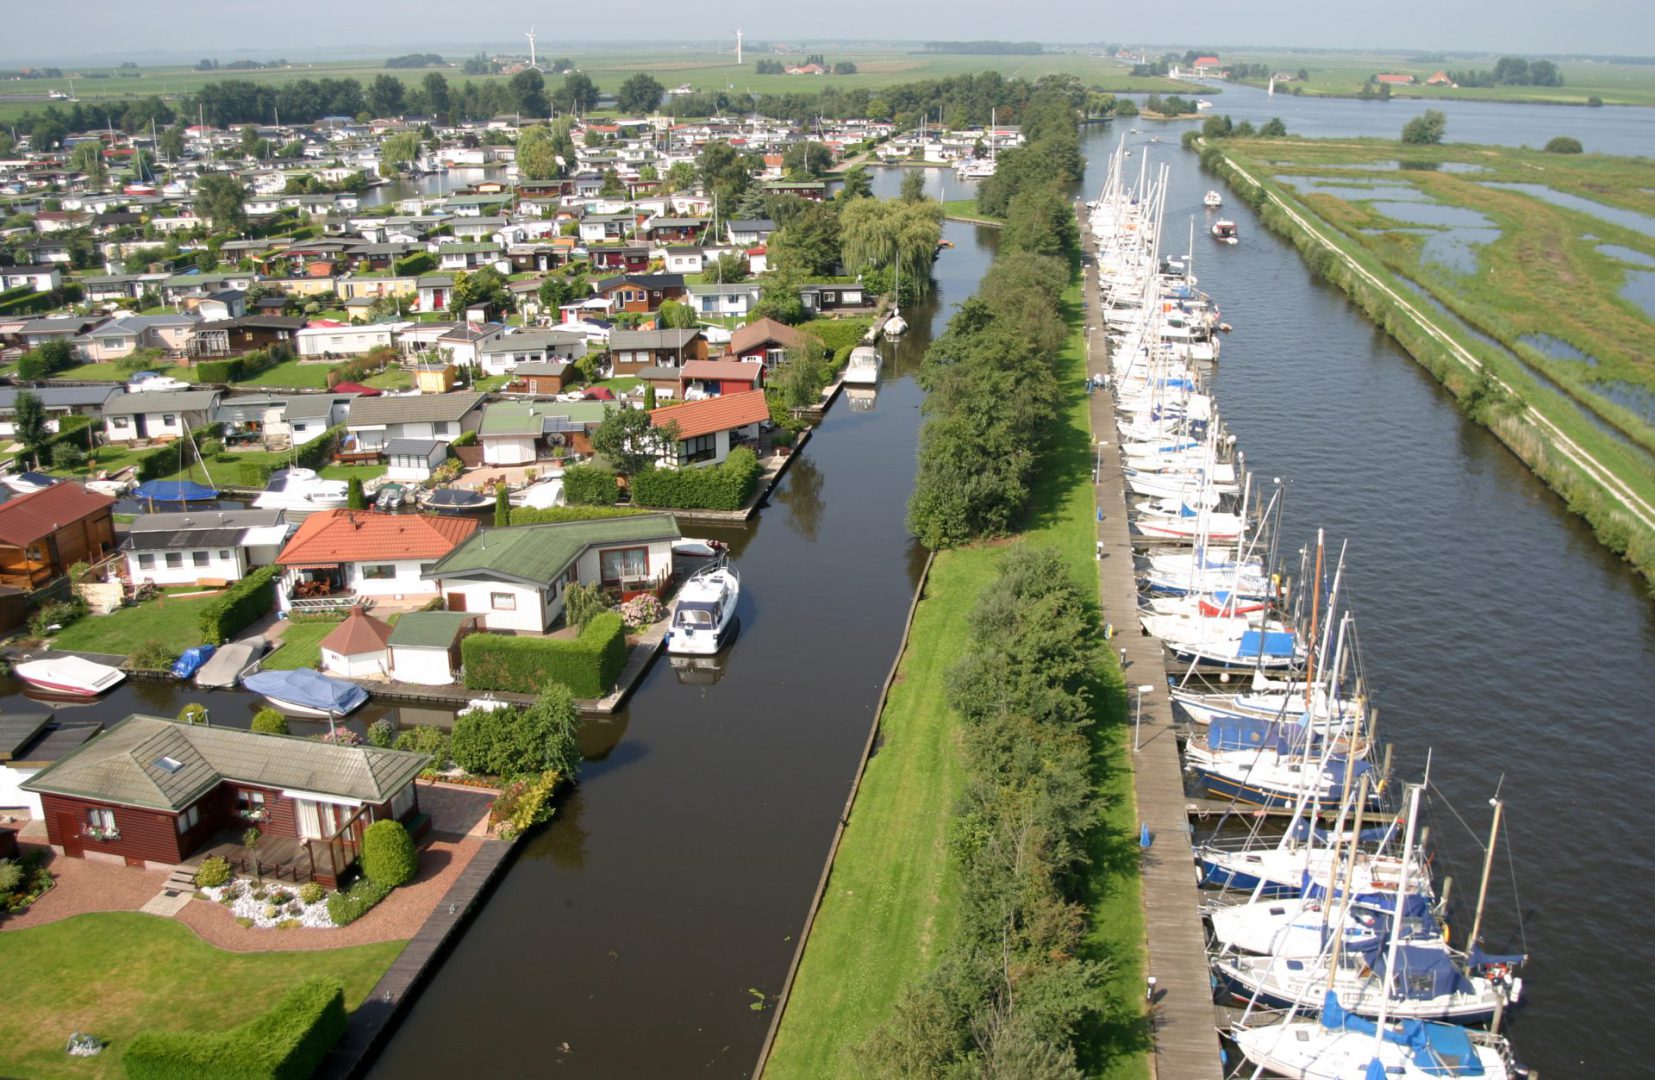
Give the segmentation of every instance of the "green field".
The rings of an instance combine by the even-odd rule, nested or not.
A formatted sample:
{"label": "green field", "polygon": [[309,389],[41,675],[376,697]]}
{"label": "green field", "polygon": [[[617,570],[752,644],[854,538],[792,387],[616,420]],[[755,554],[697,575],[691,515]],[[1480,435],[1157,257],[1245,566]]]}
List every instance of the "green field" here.
{"label": "green field", "polygon": [[[1275,71],[1292,75],[1303,68],[1310,75],[1309,83],[1278,84],[1277,93],[1297,89],[1311,96],[1350,96],[1358,94],[1369,76],[1384,73],[1409,74],[1422,82],[1438,71],[1492,70],[1499,56],[1421,58],[1419,53],[1379,52],[1370,53],[1340,52],[1241,50],[1221,52],[1221,60],[1253,64],[1267,64]],[[1608,105],[1655,105],[1655,66],[1604,62],[1572,61],[1558,63],[1565,84],[1560,87],[1520,86],[1447,88],[1418,85],[1392,88],[1393,96],[1400,97],[1550,103],[1584,105],[1594,95]],[[1248,80],[1251,85],[1265,86],[1264,81]]]}
{"label": "green field", "polygon": [[[969,640],[969,616],[983,587],[992,581],[1004,546],[990,544],[938,553],[881,721],[882,745],[867,768],[764,1075],[775,1079],[857,1075],[857,1049],[888,1016],[905,988],[929,970],[954,929],[959,903],[957,872],[948,854],[949,821],[964,778],[955,743],[958,719],[946,706],[944,678]],[[1134,1080],[1147,1075],[1140,996],[1143,923],[1135,854],[1124,860],[1119,853],[1135,849],[1131,777],[1125,739],[1126,695],[1121,674],[1106,650],[1107,667],[1098,673],[1095,739],[1104,815],[1091,840],[1090,950],[1114,966],[1099,1002],[1099,1022],[1076,1040],[1088,1075]],[[1059,361],[1059,375],[1071,399],[1068,420],[1037,489],[1022,542],[1056,546],[1065,556],[1078,579],[1095,582],[1095,530],[1082,343],[1078,332]],[[1071,324],[1080,326],[1079,287],[1065,296]]]}
{"label": "green field", "polygon": [[[7,972],[8,1007],[0,1011],[0,1073],[10,1076],[77,1078],[81,1080],[122,1077],[121,1058],[136,1033],[149,1030],[214,1032],[238,1025],[265,1012],[287,987],[306,977],[323,976],[343,982],[347,1010],[356,1008],[402,949],[402,941],[316,951],[227,952],[208,945],[179,923],[143,913],[90,913],[48,925],[0,933],[0,968]],[[103,1053],[91,1059],[66,1056],[63,1043],[72,1031],[88,1032],[109,1044]],[[279,932],[271,931],[271,949],[280,948]]]}

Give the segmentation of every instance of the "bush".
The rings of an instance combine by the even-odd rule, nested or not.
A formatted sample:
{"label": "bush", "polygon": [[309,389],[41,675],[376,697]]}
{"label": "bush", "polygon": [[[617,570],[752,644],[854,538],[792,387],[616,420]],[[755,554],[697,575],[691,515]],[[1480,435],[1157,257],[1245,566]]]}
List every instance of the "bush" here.
{"label": "bush", "polygon": [[348,925],[365,914],[391,893],[391,887],[364,876],[345,892],[335,892],[328,897],[327,908],[331,920],[337,926]]}
{"label": "bush", "polygon": [[379,748],[392,748],[397,740],[396,724],[387,718],[381,718],[374,721],[368,726],[367,732],[369,744]]}
{"label": "bush", "polygon": [[200,621],[203,642],[218,645],[230,640],[238,633],[271,611],[275,602],[273,583],[277,568],[273,566],[264,566],[253,570],[203,610]]}
{"label": "bush", "polygon": [[396,820],[382,819],[371,824],[364,832],[360,859],[363,872],[371,881],[393,888],[412,880],[418,870],[418,854],[412,839],[403,825]]}
{"label": "bush", "polygon": [[1579,154],[1583,152],[1583,146],[1578,139],[1566,136],[1557,136],[1548,141],[1544,147],[1544,152],[1562,154]]}
{"label": "bush", "polygon": [[547,508],[513,507],[511,514],[511,526],[592,520],[636,515],[645,512],[639,509],[613,506],[591,505],[587,506],[559,506]]}
{"label": "bush", "polygon": [[275,735],[285,735],[290,734],[289,724],[286,716],[277,709],[268,707],[259,710],[255,715],[251,723],[251,730],[257,733]]}
{"label": "bush", "polygon": [[300,886],[298,890],[298,899],[306,905],[312,905],[322,901],[326,891],[323,886],[316,882],[310,881]]}
{"label": "bush", "polygon": [[224,885],[231,878],[231,865],[226,859],[216,856],[209,856],[202,862],[195,875],[195,884],[200,888],[212,888]]}
{"label": "bush", "polygon": [[755,491],[761,470],[756,455],[744,446],[731,451],[726,461],[714,467],[658,468],[645,470],[632,478],[633,501],[637,504],[654,508],[732,510],[740,510]]}
{"label": "bush", "polygon": [[69,600],[50,602],[42,605],[29,620],[30,633],[37,638],[44,637],[51,633],[51,626],[66,627],[87,614],[89,609],[86,603],[77,596]]}
{"label": "bush", "polygon": [[294,459],[297,466],[319,471],[331,461],[335,447],[345,430],[344,425],[337,425],[324,431],[321,435],[299,448],[295,454]]}
{"label": "bush", "polygon": [[395,739],[395,749],[415,752],[427,755],[432,759],[428,769],[438,771],[445,769],[450,762],[450,737],[445,731],[432,725],[420,725],[411,729],[400,732]]}
{"label": "bush", "polygon": [[506,786],[491,808],[491,817],[498,826],[498,835],[502,840],[510,841],[534,825],[549,820],[553,812],[551,800],[562,779],[557,771],[546,771],[538,776],[515,781]]}
{"label": "bush", "polygon": [[577,582],[568,586],[564,595],[565,620],[568,625],[578,628],[583,627],[594,618],[609,610],[610,606],[600,587],[594,582]]}
{"label": "bush", "polygon": [[24,876],[23,867],[15,861],[9,860],[0,860],[0,896],[8,895],[16,891],[21,884]]}
{"label": "bush", "polygon": [[170,669],[173,663],[180,656],[180,650],[174,646],[158,639],[149,639],[130,655],[129,662],[133,668],[153,671]]}
{"label": "bush", "polygon": [[617,478],[612,471],[591,466],[572,466],[564,470],[563,483],[565,497],[571,505],[584,505],[605,506],[614,504],[619,499],[619,486]]}
{"label": "bush", "polygon": [[125,1051],[122,1063],[130,1080],[187,1080],[207,1076],[233,1076],[241,1080],[302,1080],[311,1076],[347,1028],[343,986],[337,979],[313,978],[295,985],[270,1011],[241,1026],[220,1032],[145,1031],[138,1034]]}
{"label": "bush", "polygon": [[469,635],[462,643],[466,687],[531,693],[539,690],[549,679],[565,686],[578,698],[596,698],[610,692],[628,656],[621,616],[608,611],[588,621],[575,640],[509,636],[485,633]]}
{"label": "bush", "polygon": [[241,487],[261,489],[268,485],[272,469],[268,465],[256,462],[244,462],[238,464],[238,479]]}
{"label": "bush", "polygon": [[51,461],[54,467],[61,469],[77,469],[83,466],[86,460],[86,453],[77,445],[65,442],[54,445],[51,449]]}
{"label": "bush", "polygon": [[452,745],[455,762],[470,773],[493,776],[520,777],[551,771],[570,777],[578,772],[582,759],[578,742],[579,714],[569,689],[555,682],[546,682],[534,704],[521,709],[469,710],[456,718]]}
{"label": "bush", "polygon": [[197,362],[195,380],[200,383],[225,384],[237,381],[243,377],[243,367],[240,358],[226,359]]}
{"label": "bush", "polygon": [[207,708],[199,703],[190,703],[183,707],[176,718],[180,723],[189,724],[207,724],[209,715]]}

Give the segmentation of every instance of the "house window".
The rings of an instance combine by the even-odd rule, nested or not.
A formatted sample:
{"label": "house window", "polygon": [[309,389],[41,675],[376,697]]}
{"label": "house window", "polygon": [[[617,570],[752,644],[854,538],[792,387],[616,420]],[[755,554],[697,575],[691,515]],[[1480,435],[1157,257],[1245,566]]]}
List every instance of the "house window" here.
{"label": "house window", "polygon": [[118,829],[113,811],[109,809],[92,807],[87,809],[85,813],[86,831],[101,839],[106,836],[118,838]]}
{"label": "house window", "polygon": [[433,571],[436,564],[435,562],[426,562],[419,565],[419,572],[421,577],[428,575]]}
{"label": "house window", "polygon": [[153,553],[139,553],[137,557],[137,564],[140,569],[153,569],[155,566],[155,558]]}
{"label": "house window", "polygon": [[709,460],[717,456],[716,435],[709,434],[681,440],[678,445],[678,464],[683,465]]}
{"label": "house window", "polygon": [[198,551],[191,552],[193,565],[197,567],[205,567],[209,565],[211,561],[211,553],[207,551]]}
{"label": "house window", "polygon": [[163,414],[162,420],[164,425],[171,426],[175,425],[177,421],[177,417],[176,414]]}
{"label": "house window", "polygon": [[222,549],[218,551],[218,558],[224,561],[228,561],[230,557],[230,551]]}
{"label": "house window", "polygon": [[648,549],[640,548],[613,549],[600,552],[600,566],[602,582],[606,585],[618,584],[626,580],[638,580],[648,576]]}
{"label": "house window", "polygon": [[381,580],[392,579],[396,577],[396,564],[366,564],[361,567],[361,577],[365,580]]}
{"label": "house window", "polygon": [[176,827],[179,834],[183,835],[200,823],[200,814],[198,805],[192,805],[176,817]]}
{"label": "house window", "polygon": [[516,597],[513,593],[491,592],[490,597],[492,610],[503,611],[516,611]]}
{"label": "house window", "polygon": [[167,568],[172,569],[177,568],[181,568],[183,564],[183,557],[181,552],[169,552],[165,554],[165,561]]}
{"label": "house window", "polygon": [[111,420],[112,426],[116,428],[127,428],[131,426],[131,420],[127,417],[113,417]]}

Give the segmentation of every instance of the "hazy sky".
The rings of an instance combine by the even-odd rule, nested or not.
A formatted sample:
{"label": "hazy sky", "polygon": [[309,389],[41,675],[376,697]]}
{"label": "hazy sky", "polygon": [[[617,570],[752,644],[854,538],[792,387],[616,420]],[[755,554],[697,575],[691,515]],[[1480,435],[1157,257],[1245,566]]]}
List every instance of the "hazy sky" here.
{"label": "hazy sky", "polygon": [[[1096,0],[958,0],[950,5],[896,5],[880,0],[844,0],[814,9],[779,3],[718,5],[705,10],[678,0],[631,0],[621,21],[593,9],[524,0],[491,0],[471,7],[448,0],[295,0],[243,9],[205,0],[81,0],[69,5],[6,0],[0,56],[5,63],[164,62],[183,56],[297,56],[337,50],[366,54],[407,47],[462,54],[467,46],[523,44],[514,34],[535,24],[541,52],[556,54],[561,42],[669,38],[668,27],[689,27],[686,40],[705,41],[726,30],[699,17],[700,10],[718,11],[717,22],[744,28],[749,41],[814,39],[887,41],[977,38],[1030,39],[1048,42],[1181,42],[1214,45],[1615,54],[1655,53],[1655,3],[1650,0],[1250,0],[1183,0],[1177,3],[1100,3]],[[559,21],[574,25],[560,36]]]}

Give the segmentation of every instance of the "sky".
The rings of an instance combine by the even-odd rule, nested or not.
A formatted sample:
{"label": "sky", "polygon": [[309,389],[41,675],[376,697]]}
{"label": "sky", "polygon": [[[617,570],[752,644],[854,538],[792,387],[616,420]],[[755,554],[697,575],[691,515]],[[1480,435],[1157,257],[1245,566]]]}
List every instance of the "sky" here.
{"label": "sky", "polygon": [[[1067,43],[1185,42],[1190,45],[1554,54],[1655,55],[1655,1],[1632,0],[1195,0],[1103,4],[1093,0],[956,0],[947,7],[891,4],[883,0],[840,0],[832,5],[720,4],[718,21],[742,27],[749,41],[866,40],[883,42],[991,38]],[[56,4],[9,0],[0,41],[0,63],[45,65],[103,62],[167,63],[200,56],[233,57],[370,56],[416,47],[447,54],[524,44],[505,28],[537,26],[539,51],[553,54],[577,37],[559,34],[560,17],[578,9],[531,0],[488,0],[485,19],[473,24],[453,0],[285,0],[279,6],[236,9],[216,0],[75,0],[72,26]],[[624,22],[575,15],[581,41],[637,39],[639,28],[694,27],[683,40],[703,41],[723,34],[680,0],[630,0]]]}

